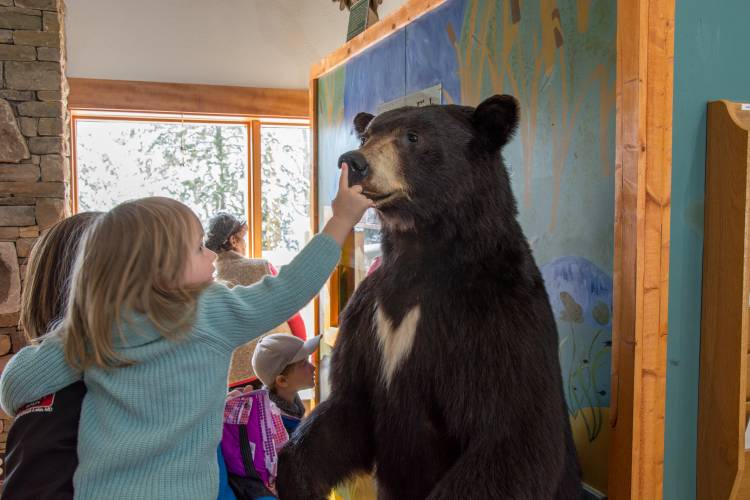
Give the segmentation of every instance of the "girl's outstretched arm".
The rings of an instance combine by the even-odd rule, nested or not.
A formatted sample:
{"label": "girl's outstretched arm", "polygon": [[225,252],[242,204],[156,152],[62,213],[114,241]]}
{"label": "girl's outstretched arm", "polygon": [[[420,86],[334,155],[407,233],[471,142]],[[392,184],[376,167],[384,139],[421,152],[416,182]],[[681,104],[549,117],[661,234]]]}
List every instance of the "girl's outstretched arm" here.
{"label": "girl's outstretched arm", "polygon": [[28,403],[55,392],[81,379],[81,373],[68,365],[64,356],[61,339],[52,337],[37,345],[25,347],[12,357],[4,369],[0,378],[0,404],[5,412],[14,417],[17,409]]}
{"label": "girl's outstretched arm", "polygon": [[319,234],[313,238],[291,263],[281,268],[278,276],[266,276],[259,282],[250,286],[237,286],[230,289],[220,284],[214,284],[204,291],[199,300],[196,327],[201,332],[223,341],[228,349],[233,349],[272,329],[287,320],[306,305],[320,290],[338,261],[340,254],[340,248],[336,241],[324,234]]}
{"label": "girl's outstretched arm", "polygon": [[332,204],[334,214],[320,234],[316,235],[294,259],[289,265],[282,267],[277,277],[267,276],[258,283],[248,287],[239,286],[229,289],[221,285],[213,285],[202,294],[199,304],[197,323],[198,329],[208,334],[217,333],[232,349],[272,329],[287,320],[306,305],[322,288],[339,259],[341,247],[348,235],[367,209],[373,206],[373,202],[363,195],[361,186],[348,187],[348,167],[344,164],[337,195]]}

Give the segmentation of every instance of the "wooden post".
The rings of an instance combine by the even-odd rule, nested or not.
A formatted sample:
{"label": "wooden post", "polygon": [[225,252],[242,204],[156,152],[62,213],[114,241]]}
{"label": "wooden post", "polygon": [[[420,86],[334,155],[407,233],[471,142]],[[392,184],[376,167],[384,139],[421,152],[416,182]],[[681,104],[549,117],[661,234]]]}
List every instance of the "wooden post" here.
{"label": "wooden post", "polygon": [[674,0],[622,0],[618,2],[617,25],[617,102],[614,291],[614,319],[613,328],[611,433],[609,467],[609,496],[613,499],[657,499],[662,497],[663,476],[669,255],[672,135],[673,58],[674,36]]}

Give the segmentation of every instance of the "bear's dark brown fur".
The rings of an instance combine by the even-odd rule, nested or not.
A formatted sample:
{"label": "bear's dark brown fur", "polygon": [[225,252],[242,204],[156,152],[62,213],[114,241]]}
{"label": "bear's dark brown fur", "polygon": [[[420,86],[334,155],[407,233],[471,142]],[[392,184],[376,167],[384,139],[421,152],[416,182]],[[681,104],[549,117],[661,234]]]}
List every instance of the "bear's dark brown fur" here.
{"label": "bear's dark brown fur", "polygon": [[345,309],[332,361],[332,393],[301,425],[279,457],[278,488],[282,499],[323,499],[332,487],[357,471],[376,471],[379,498],[397,500],[428,499],[579,499],[581,494],[580,475],[563,396],[556,327],[544,283],[516,217],[516,205],[500,151],[516,130],[519,112],[515,98],[495,95],[474,108],[454,105],[396,109],[374,118],[362,113],[355,118],[355,127],[363,140],[361,149],[343,155],[340,161],[349,164],[351,181],[362,185],[366,194],[375,200],[383,224],[382,265],[361,284]]}

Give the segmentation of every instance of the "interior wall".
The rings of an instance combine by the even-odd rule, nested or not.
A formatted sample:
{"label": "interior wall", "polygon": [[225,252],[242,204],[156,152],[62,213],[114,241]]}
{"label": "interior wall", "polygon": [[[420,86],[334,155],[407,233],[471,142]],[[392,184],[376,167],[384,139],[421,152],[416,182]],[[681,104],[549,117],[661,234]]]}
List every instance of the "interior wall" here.
{"label": "interior wall", "polygon": [[690,500],[696,497],[696,459],[702,275],[703,215],[706,145],[706,105],[710,100],[725,99],[750,102],[750,68],[747,64],[746,50],[750,43],[747,21],[750,17],[750,3],[746,0],[721,0],[713,4],[700,0],[681,0],[676,2],[672,180],[670,254],[668,359],[665,442],[664,500]]}
{"label": "interior wall", "polygon": [[[327,0],[224,0],[211,2],[192,0],[67,0],[67,27],[68,77],[74,77],[278,88],[307,88],[311,65],[345,42],[349,11],[340,11],[337,3]],[[401,6],[406,0],[384,0],[379,9],[381,18]]]}
{"label": "interior wall", "polygon": [[[40,234],[63,218],[69,211],[68,199],[69,187],[69,134],[67,104],[67,83],[65,77],[65,58],[61,47],[65,37],[62,22],[63,0],[0,0],[0,372],[13,355],[28,343],[18,325],[21,306],[21,294],[28,257]],[[0,465],[5,457],[5,449],[11,418],[0,410]]]}

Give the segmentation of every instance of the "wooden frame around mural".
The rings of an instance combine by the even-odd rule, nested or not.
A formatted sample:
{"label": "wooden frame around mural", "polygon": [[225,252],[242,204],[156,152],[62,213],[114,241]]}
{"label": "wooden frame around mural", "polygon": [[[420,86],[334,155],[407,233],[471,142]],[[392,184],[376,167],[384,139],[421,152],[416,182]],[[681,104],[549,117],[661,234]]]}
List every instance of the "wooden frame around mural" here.
{"label": "wooden frame around mural", "polygon": [[[669,251],[674,21],[674,0],[620,0],[617,5],[617,91],[616,130],[614,302],[612,370],[611,436],[609,458],[609,497],[615,500],[662,498],[663,477]],[[313,174],[317,179],[317,101],[318,79],[347,60],[445,2],[445,0],[408,0],[403,6],[336,50],[312,67],[310,77],[310,115],[313,133]],[[320,333],[319,314],[315,313],[316,331]],[[319,221],[316,209],[313,221],[317,230]],[[317,190],[313,195],[313,206],[317,207]]]}

